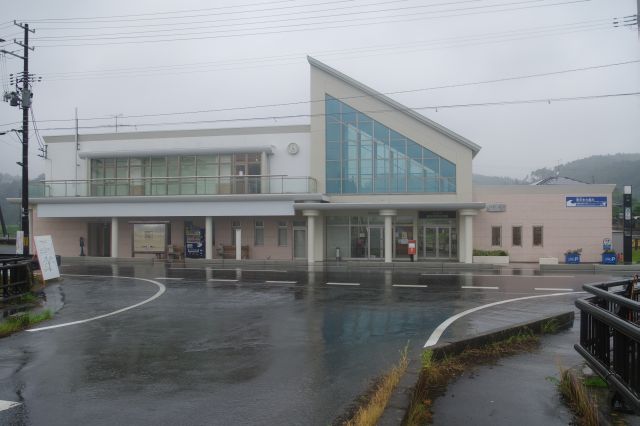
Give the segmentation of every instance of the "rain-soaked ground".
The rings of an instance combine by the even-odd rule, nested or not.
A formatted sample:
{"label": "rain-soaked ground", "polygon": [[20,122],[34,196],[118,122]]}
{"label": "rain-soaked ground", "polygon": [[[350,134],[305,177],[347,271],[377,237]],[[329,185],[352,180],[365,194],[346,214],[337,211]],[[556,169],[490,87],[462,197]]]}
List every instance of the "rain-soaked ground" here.
{"label": "rain-soaked ground", "polygon": [[[268,269],[248,265],[238,269],[122,264],[118,265],[63,265],[64,281],[47,286],[48,304],[57,311],[54,318],[37,327],[63,325],[57,328],[21,333],[0,340],[0,424],[35,425],[279,425],[283,424],[326,425],[345,411],[357,396],[365,391],[370,381],[398,360],[400,350],[408,344],[416,354],[436,327],[448,317],[471,308],[501,300],[533,296],[548,296],[500,305],[461,318],[445,331],[442,338],[462,336],[552,313],[571,310],[582,284],[611,277],[571,272],[541,275],[536,266],[468,272],[415,269],[354,268],[349,271],[334,268],[314,271],[287,265]],[[7,401],[22,403],[10,408]]]}

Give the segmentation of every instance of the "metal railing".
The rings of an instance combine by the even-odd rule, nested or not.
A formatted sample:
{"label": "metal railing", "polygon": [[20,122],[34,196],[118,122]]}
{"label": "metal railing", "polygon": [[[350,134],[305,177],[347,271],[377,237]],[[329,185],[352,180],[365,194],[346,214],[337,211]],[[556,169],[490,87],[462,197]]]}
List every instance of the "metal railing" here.
{"label": "metal railing", "polygon": [[574,302],[581,311],[580,343],[573,346],[588,363],[596,373],[600,376],[638,412],[640,412],[640,305],[638,301],[640,293],[635,280],[623,280],[583,286],[584,290],[595,296]]}
{"label": "metal railing", "polygon": [[0,257],[0,286],[1,292],[0,303],[6,303],[23,296],[30,291],[32,283],[32,276],[31,261],[22,257],[17,257]]}
{"label": "metal railing", "polygon": [[90,197],[113,196],[152,196],[175,195],[215,195],[238,194],[282,194],[313,193],[317,191],[317,181],[311,177],[295,177],[284,175],[234,175],[232,176],[191,176],[167,177],[113,178],[106,178],[79,180],[53,180],[41,181],[44,197]]}

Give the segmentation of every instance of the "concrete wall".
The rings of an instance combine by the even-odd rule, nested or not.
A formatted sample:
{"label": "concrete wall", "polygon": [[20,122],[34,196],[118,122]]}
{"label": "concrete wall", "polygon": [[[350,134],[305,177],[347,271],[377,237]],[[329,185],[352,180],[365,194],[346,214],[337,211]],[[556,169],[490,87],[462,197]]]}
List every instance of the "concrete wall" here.
{"label": "concrete wall", "polygon": [[[480,211],[474,222],[474,249],[502,249],[509,252],[511,262],[538,262],[540,257],[557,257],[563,263],[565,250],[583,248],[581,262],[600,262],[603,238],[612,238],[612,227],[611,222],[612,208],[611,195],[615,185],[588,185],[553,185],[531,186],[522,185],[506,186],[474,186],[474,201],[489,203],[505,203],[506,212],[494,212]],[[566,207],[566,196],[607,196],[607,207]],[[502,226],[502,246],[492,246],[491,232],[492,226]],[[512,246],[512,230],[513,226],[522,226],[522,247]],[[533,226],[543,226],[543,245],[538,247],[533,246]]]}

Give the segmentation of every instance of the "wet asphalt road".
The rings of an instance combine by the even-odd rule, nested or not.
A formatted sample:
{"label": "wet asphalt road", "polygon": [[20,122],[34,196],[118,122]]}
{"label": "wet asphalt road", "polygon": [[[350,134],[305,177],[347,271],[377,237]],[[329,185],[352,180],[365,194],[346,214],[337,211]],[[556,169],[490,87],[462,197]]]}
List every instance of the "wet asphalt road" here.
{"label": "wet asphalt road", "polygon": [[[555,273],[548,277],[535,276],[539,271],[506,269],[471,273],[383,270],[344,271],[268,270],[248,266],[238,269],[171,268],[163,266],[127,265],[110,266],[64,265],[64,282],[48,287],[48,301],[53,308],[62,308],[44,326],[68,323],[107,314],[138,303],[155,295],[160,287],[152,282],[128,278],[114,278],[110,275],[151,279],[166,286],[166,292],[151,302],[111,316],[69,326],[36,332],[25,332],[0,340],[0,400],[22,402],[19,406],[0,411],[0,424],[33,425],[238,425],[287,424],[326,425],[347,409],[354,399],[367,388],[369,382],[398,359],[400,350],[408,343],[416,353],[439,323],[460,311],[499,300],[555,292],[544,288],[580,290],[581,284],[610,277]],[[443,338],[462,336],[534,316],[571,310],[577,294],[511,303],[479,312],[459,320],[444,333]],[[91,274],[82,277],[70,274]]]}

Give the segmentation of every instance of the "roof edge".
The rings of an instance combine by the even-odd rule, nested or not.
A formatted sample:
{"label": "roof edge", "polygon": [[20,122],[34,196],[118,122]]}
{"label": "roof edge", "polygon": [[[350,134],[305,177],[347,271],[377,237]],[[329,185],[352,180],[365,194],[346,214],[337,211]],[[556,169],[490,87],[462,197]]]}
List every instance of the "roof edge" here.
{"label": "roof edge", "polygon": [[468,139],[437,123],[418,113],[409,107],[405,106],[372,88],[352,78],[329,66],[310,56],[306,56],[310,65],[327,73],[360,90],[395,109],[413,118],[431,128],[447,136],[466,147],[472,151],[472,155],[474,158],[481,149],[481,147]]}

